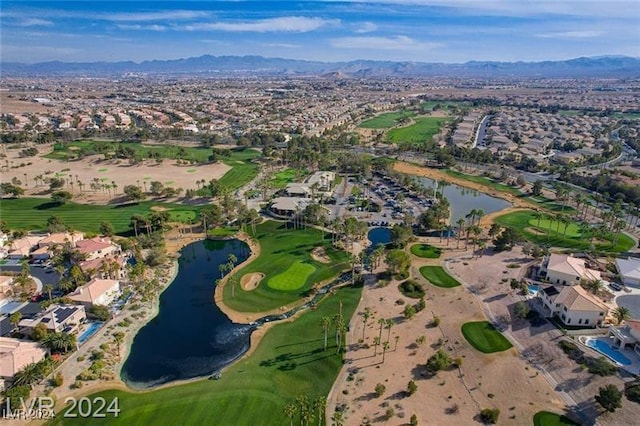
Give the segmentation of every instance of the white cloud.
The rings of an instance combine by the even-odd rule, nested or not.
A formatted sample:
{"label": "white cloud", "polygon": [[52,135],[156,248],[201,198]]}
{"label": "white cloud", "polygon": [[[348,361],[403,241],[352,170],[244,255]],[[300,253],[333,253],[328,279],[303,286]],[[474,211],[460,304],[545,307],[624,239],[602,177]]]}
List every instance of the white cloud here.
{"label": "white cloud", "polygon": [[55,24],[51,21],[38,18],[26,18],[17,23],[18,26],[26,27],[37,26],[52,26]]}
{"label": "white cloud", "polygon": [[295,32],[300,33],[313,31],[325,26],[340,24],[340,20],[330,20],[319,18],[297,17],[287,17],[271,18],[252,21],[232,22],[198,23],[187,25],[183,28],[189,31],[215,31],[238,32],[256,32],[260,33],[273,32]]}
{"label": "white cloud", "polygon": [[429,50],[441,47],[443,44],[431,42],[420,42],[406,36],[394,36],[390,37],[345,37],[332,39],[331,44],[333,47],[347,49],[365,49],[407,51]]}
{"label": "white cloud", "polygon": [[95,17],[101,19],[117,22],[130,22],[153,21],[167,21],[190,20],[200,18],[209,17],[211,13],[203,11],[179,10],[173,11],[143,12],[117,13],[100,14]]}
{"label": "white cloud", "polygon": [[273,48],[277,48],[292,49],[301,47],[300,45],[288,43],[261,43],[258,45],[265,47]]}
{"label": "white cloud", "polygon": [[167,30],[167,27],[163,25],[153,24],[149,25],[129,24],[117,24],[117,28],[124,30],[136,30],[151,31],[155,31],[159,32]]}
{"label": "white cloud", "polygon": [[606,32],[597,30],[585,30],[583,31],[574,31],[554,32],[538,34],[535,36],[543,38],[574,38],[578,39],[585,38],[593,38],[602,36]]}
{"label": "white cloud", "polygon": [[358,33],[369,33],[377,30],[378,26],[374,23],[370,22],[364,22],[353,32]]}

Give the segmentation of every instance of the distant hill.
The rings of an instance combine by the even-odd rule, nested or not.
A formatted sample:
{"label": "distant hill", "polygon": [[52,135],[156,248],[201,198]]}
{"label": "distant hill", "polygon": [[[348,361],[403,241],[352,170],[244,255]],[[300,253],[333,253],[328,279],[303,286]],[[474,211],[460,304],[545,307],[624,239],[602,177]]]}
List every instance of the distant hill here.
{"label": "distant hill", "polygon": [[640,58],[619,56],[585,57],[562,61],[522,62],[507,62],[473,61],[458,64],[361,60],[346,62],[325,62],[263,57],[259,56],[221,56],[203,55],[203,56],[174,60],[155,60],[136,63],[131,61],[72,63],[55,61],[30,64],[3,62],[0,69],[1,76],[52,76],[75,75],[100,76],[131,74],[162,75],[205,75],[209,76],[258,75],[282,76],[289,75],[321,75],[338,78],[356,77],[385,77],[389,76],[410,77],[424,76],[475,77],[591,77],[603,76],[610,77],[640,77]]}

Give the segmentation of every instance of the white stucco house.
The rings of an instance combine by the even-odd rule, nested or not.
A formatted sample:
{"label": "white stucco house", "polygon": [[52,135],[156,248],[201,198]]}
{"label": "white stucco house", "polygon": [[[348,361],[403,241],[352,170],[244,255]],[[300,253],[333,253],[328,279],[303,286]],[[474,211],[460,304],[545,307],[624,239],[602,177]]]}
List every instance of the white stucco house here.
{"label": "white stucco house", "polygon": [[640,259],[630,257],[626,259],[620,258],[616,260],[616,268],[621,280],[625,286],[636,287],[640,287]]}
{"label": "white stucco house", "polygon": [[593,270],[586,267],[584,259],[577,258],[570,255],[560,254],[551,254],[543,263],[542,267],[546,272],[545,278],[550,284],[573,285],[579,284],[583,280],[600,280],[602,279],[599,271]]}
{"label": "white stucco house", "polygon": [[85,285],[79,287],[67,296],[73,301],[88,307],[95,305],[107,306],[115,300],[120,294],[120,284],[118,280],[104,279],[93,279]]}
{"label": "white stucco house", "polygon": [[614,339],[614,344],[621,349],[623,349],[628,346],[632,346],[634,351],[640,356],[640,320],[632,320],[625,320],[625,321],[623,326],[615,326],[611,325],[609,328],[609,336]]}
{"label": "white stucco house", "polygon": [[582,287],[578,285],[576,286],[566,286],[562,287],[550,286],[542,288],[538,291],[536,296],[539,300],[543,308],[543,314],[547,317],[556,317],[564,324],[568,326],[575,326],[594,327],[601,326],[609,310],[609,306],[602,302]]}
{"label": "white stucco house", "polygon": [[15,374],[29,364],[38,362],[46,357],[49,351],[36,342],[4,337],[0,337],[0,391],[4,389],[6,382],[10,382]]}

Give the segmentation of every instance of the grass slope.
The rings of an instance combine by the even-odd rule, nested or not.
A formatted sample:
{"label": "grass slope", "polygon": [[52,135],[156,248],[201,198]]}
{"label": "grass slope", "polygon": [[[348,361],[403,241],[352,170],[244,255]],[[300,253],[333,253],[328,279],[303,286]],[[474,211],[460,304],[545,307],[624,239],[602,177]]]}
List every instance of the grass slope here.
{"label": "grass slope", "polygon": [[578,424],[573,421],[565,416],[558,414],[546,411],[540,411],[534,415],[533,422],[535,426],[561,426],[565,425],[570,426],[577,426]]}
{"label": "grass slope", "polygon": [[411,111],[399,111],[397,112],[393,112],[382,114],[361,123],[359,127],[363,128],[376,129],[384,129],[393,127],[397,125],[404,119],[409,118],[415,116],[415,112]]}
{"label": "grass slope", "polygon": [[427,244],[415,244],[411,246],[411,253],[418,257],[425,258],[433,258],[431,259],[439,258],[441,254],[441,249]]}
{"label": "grass slope", "polygon": [[462,333],[468,342],[475,348],[481,352],[486,353],[491,353],[504,351],[512,347],[512,344],[498,331],[487,321],[481,321],[477,322],[469,322],[462,325]]}
{"label": "grass slope", "polygon": [[447,273],[442,267],[438,266],[424,266],[419,269],[422,276],[426,279],[432,284],[438,287],[449,288],[460,286],[460,283],[454,278]]}
{"label": "grass slope", "polygon": [[[342,302],[342,311],[347,322],[352,316],[360,299],[361,288],[345,288],[321,301],[316,310],[307,311],[292,322],[278,324],[267,332],[253,354],[237,363],[224,372],[220,380],[204,380],[144,393],[132,393],[112,390],[90,395],[91,399],[98,396],[105,398],[108,403],[115,397],[119,398],[120,413],[119,418],[91,419],[91,425],[174,425],[199,424],[268,426],[290,424],[283,412],[284,406],[301,394],[307,395],[311,400],[318,395],[327,395],[342,365],[342,356],[336,354],[335,342],[332,338],[333,328],[329,331],[329,348],[323,352],[323,334],[319,320],[324,316],[332,317],[340,310],[338,303]],[[51,425],[87,425],[87,419],[57,417]]]}
{"label": "grass slope", "polygon": [[[299,300],[313,284],[330,278],[337,275],[341,270],[348,269],[348,258],[346,254],[333,248],[328,233],[322,240],[322,232],[314,228],[299,229],[293,230],[289,224],[273,221],[267,221],[256,227],[256,237],[260,244],[261,254],[248,265],[237,272],[239,278],[248,273],[263,272],[265,276],[258,288],[250,292],[236,291],[233,298],[230,286],[225,286],[224,293],[224,303],[236,311],[245,312],[259,312],[271,310]],[[286,272],[295,261],[315,267],[314,271],[308,275],[302,285],[289,291],[276,290],[265,284],[278,275]],[[311,258],[310,253],[314,248],[321,245],[325,247],[325,252],[332,261],[328,264],[317,262]]]}
{"label": "grass slope", "polygon": [[[550,227],[543,227],[544,221],[540,220],[540,226],[538,226],[538,221],[535,217],[533,211],[527,210],[509,213],[498,217],[494,221],[500,225],[514,228],[521,232],[525,238],[537,244],[547,244],[554,247],[569,248],[575,250],[589,250],[591,242],[591,233],[580,234],[575,223],[570,224],[567,232],[567,236],[563,235],[564,231],[563,225],[560,225],[559,232],[556,232],[556,226],[557,222],[552,223]],[[595,249],[605,252],[626,252],[634,246],[634,242],[630,237],[625,234],[621,233],[615,245],[611,245],[614,238],[612,233],[604,234],[598,233],[594,238],[594,245]]]}
{"label": "grass slope", "polygon": [[268,282],[268,287],[278,290],[288,291],[295,290],[303,286],[308,278],[316,269],[313,265],[299,261],[297,261],[290,265],[290,267],[285,271],[271,278]]}
{"label": "grass slope", "polygon": [[273,188],[281,189],[286,187],[286,185],[292,182],[300,181],[305,173],[301,173],[297,170],[292,168],[288,168],[286,169],[275,173],[273,177],[270,182]]}
{"label": "grass slope", "polygon": [[143,202],[135,204],[121,205],[94,205],[69,202],[63,205],[58,205],[50,202],[50,200],[39,198],[22,198],[18,199],[1,199],[0,204],[0,209],[2,213],[2,218],[11,229],[35,230],[46,229],[47,217],[57,216],[67,225],[75,230],[86,232],[98,233],[100,225],[103,221],[111,222],[117,234],[124,234],[132,231],[129,226],[131,215],[141,215],[145,216],[151,213],[151,207],[155,205],[161,205],[169,210],[172,216],[172,220],[188,222],[197,217],[198,208],[174,204],[164,204],[153,202]]}
{"label": "grass slope", "polygon": [[388,133],[388,139],[392,142],[400,144],[419,144],[431,142],[434,135],[438,133],[443,124],[451,120],[450,118],[432,117],[415,118],[415,124],[405,127],[390,130]]}

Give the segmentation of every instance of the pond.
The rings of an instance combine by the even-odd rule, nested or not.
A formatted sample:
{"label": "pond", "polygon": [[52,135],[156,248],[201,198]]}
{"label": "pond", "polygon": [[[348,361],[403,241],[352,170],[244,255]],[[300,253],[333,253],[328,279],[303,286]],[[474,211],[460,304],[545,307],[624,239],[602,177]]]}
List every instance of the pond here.
{"label": "pond", "polygon": [[216,279],[220,278],[219,265],[227,262],[229,254],[233,253],[240,263],[248,257],[249,249],[246,244],[237,240],[221,241],[206,240],[193,243],[182,249],[179,261],[179,271],[175,279],[161,295],[159,314],[137,332],[132,344],[131,351],[122,368],[122,379],[132,388],[147,388],[172,381],[207,376],[236,360],[249,349],[250,336],[256,325],[234,324],[220,310],[214,302],[213,297]]}
{"label": "pond", "polygon": [[[458,219],[463,218],[473,209],[481,209],[487,214],[502,210],[510,206],[510,203],[502,199],[493,197],[477,191],[452,184],[448,184],[444,189],[444,196],[449,200],[451,208],[451,223],[455,224]],[[434,181],[428,178],[420,178],[426,187],[434,188],[436,185]]]}
{"label": "pond", "polygon": [[375,249],[378,244],[389,244],[391,241],[391,229],[383,227],[377,227],[371,229],[368,233],[368,238],[371,243],[369,247]]}

